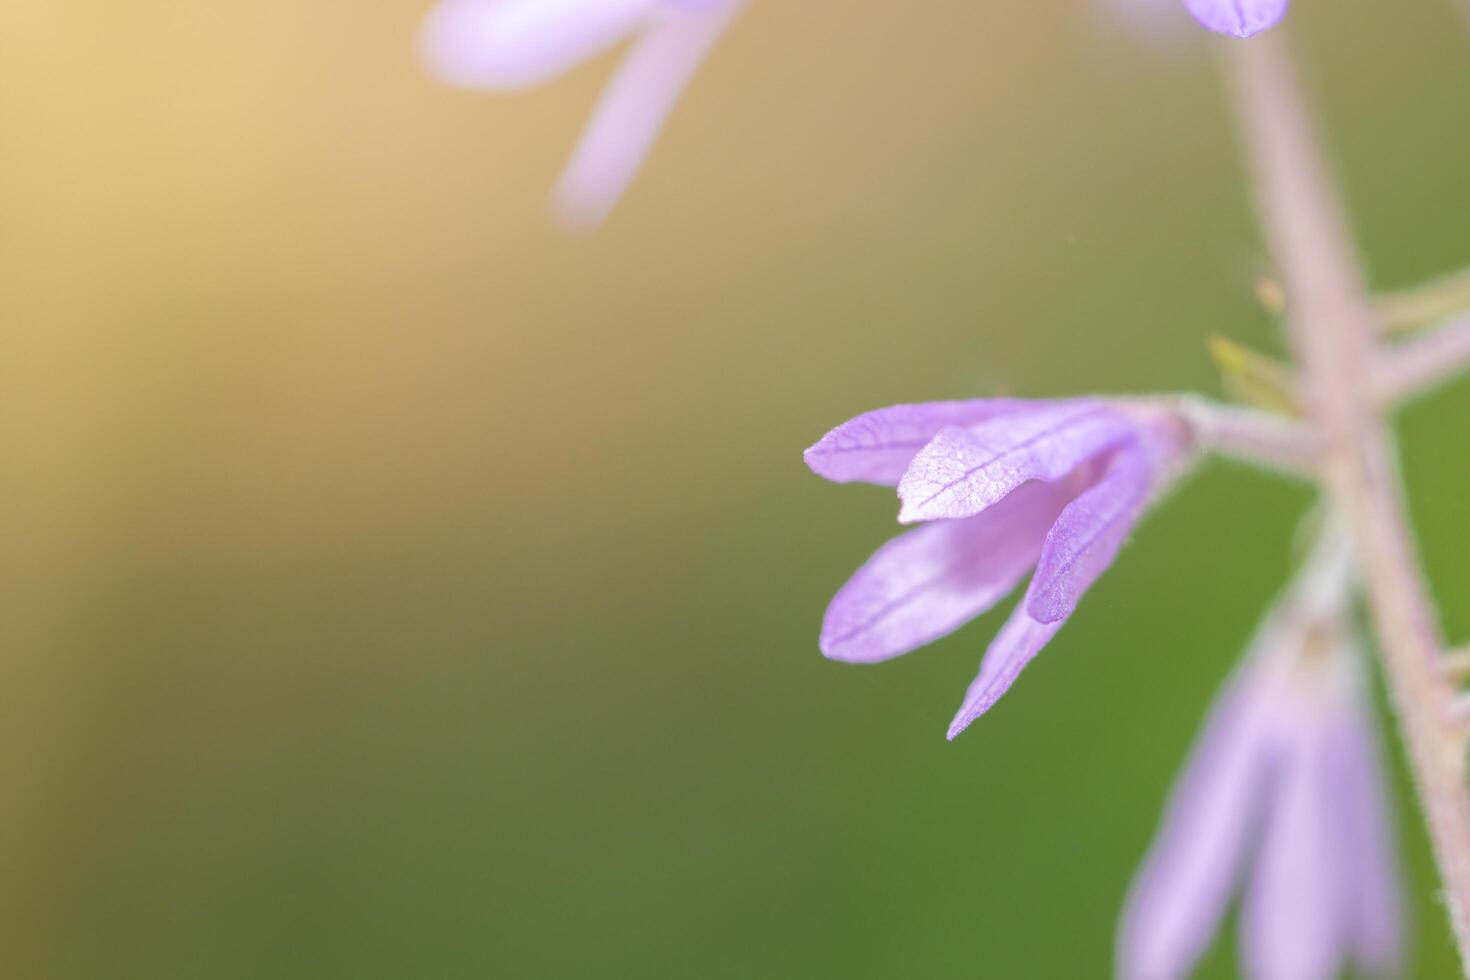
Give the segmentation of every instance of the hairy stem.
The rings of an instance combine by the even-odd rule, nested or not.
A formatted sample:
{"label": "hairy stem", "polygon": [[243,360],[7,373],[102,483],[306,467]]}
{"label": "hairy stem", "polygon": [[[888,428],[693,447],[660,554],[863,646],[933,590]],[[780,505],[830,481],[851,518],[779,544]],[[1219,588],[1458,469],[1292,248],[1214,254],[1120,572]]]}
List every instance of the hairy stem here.
{"label": "hairy stem", "polygon": [[1313,124],[1281,29],[1249,41],[1229,44],[1233,92],[1255,186],[1258,213],[1285,285],[1289,341],[1301,375],[1303,406],[1322,443],[1321,482],[1345,520],[1354,544],[1396,714],[1427,823],[1463,965],[1470,962],[1470,796],[1465,783],[1463,736],[1450,722],[1454,692],[1439,665],[1441,645],[1406,515],[1393,444],[1374,385],[1373,368],[1381,322],[1364,285],[1338,193],[1320,152]]}
{"label": "hairy stem", "polygon": [[1273,412],[1220,404],[1196,396],[1182,395],[1163,402],[1186,420],[1199,448],[1204,451],[1287,475],[1312,479],[1316,474],[1320,448],[1315,432],[1309,427]]}

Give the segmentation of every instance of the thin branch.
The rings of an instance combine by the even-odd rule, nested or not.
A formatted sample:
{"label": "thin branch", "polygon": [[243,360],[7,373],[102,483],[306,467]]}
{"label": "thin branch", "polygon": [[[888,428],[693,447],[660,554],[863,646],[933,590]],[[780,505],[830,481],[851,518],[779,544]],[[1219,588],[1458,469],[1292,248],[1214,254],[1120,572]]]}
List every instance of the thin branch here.
{"label": "thin branch", "polygon": [[1347,522],[1355,546],[1392,699],[1428,828],[1463,966],[1470,964],[1470,796],[1464,779],[1464,736],[1447,723],[1455,693],[1437,667],[1441,644],[1406,517],[1393,444],[1374,393],[1371,374],[1376,338],[1383,325],[1367,295],[1336,189],[1320,153],[1313,124],[1281,28],[1249,41],[1229,44],[1235,101],[1255,182],[1258,211],[1285,288],[1290,343],[1302,375],[1304,408],[1324,440],[1323,485]]}
{"label": "thin branch", "polygon": [[1455,379],[1470,369],[1470,316],[1463,316],[1382,351],[1375,369],[1374,387],[1381,404],[1388,406],[1425,394],[1439,386]]}
{"label": "thin branch", "polygon": [[1321,441],[1310,427],[1281,415],[1256,409],[1228,405],[1189,395],[1177,396],[1174,407],[1189,425],[1201,450],[1278,472],[1303,478],[1314,478],[1322,457]]}
{"label": "thin branch", "polygon": [[1470,649],[1460,649],[1442,654],[1439,663],[1440,670],[1446,677],[1458,682],[1470,678]]}
{"label": "thin branch", "polygon": [[1464,269],[1435,279],[1425,283],[1379,296],[1376,304],[1380,319],[1385,329],[1390,332],[1409,332],[1432,322],[1470,311],[1470,269]]}

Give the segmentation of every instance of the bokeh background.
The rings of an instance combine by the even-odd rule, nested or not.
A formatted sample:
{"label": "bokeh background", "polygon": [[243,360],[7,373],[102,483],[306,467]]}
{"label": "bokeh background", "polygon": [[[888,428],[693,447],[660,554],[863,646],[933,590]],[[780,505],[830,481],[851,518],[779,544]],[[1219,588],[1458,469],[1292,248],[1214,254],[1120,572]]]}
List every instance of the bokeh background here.
{"label": "bokeh background", "polygon": [[[826,663],[815,648],[823,605],[851,570],[894,529],[895,501],[881,489],[824,485],[801,466],[800,451],[832,425],[868,407],[927,398],[1218,387],[1201,342],[1214,331],[1272,349],[1275,328],[1250,295],[1263,259],[1207,38],[1141,42],[1092,2],[854,4],[840,0],[756,1],[697,78],[634,192],[595,236],[559,233],[542,202],[613,59],[518,97],[446,91],[416,66],[412,32],[428,1],[52,2],[0,7],[0,663],[0,934],[5,975],[25,978],[1094,977],[1108,974],[1117,909],[1199,719],[1284,574],[1306,491],[1227,464],[1208,467],[1164,505],[1001,706],[953,745],[942,733],[1003,610],[916,655],[876,668]],[[1395,287],[1470,263],[1470,30],[1449,0],[1300,0],[1290,21],[1325,116],[1375,283]],[[1428,399],[1403,417],[1406,474],[1449,637],[1470,638],[1467,384]],[[1401,765],[1397,808],[1417,917],[1412,977],[1451,976],[1453,957]],[[1234,975],[1233,939],[1223,940],[1201,975]]]}

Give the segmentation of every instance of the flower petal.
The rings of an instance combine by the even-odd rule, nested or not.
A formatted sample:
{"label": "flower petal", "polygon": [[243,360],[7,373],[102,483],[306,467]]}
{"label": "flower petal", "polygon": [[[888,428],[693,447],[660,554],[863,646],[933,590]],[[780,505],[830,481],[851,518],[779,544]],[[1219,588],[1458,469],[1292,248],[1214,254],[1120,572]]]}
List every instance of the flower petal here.
{"label": "flower petal", "polygon": [[685,3],[664,9],[637,43],[603,93],[579,143],[553,191],[554,206],[564,219],[586,228],[603,220],[635,177],[667,117],[685,86],[722,32],[743,4],[743,0],[709,0],[700,4]]}
{"label": "flower petal", "polygon": [[1275,25],[1287,12],[1290,0],[1184,0],[1188,12],[1203,26],[1213,31],[1243,38],[1249,37]]}
{"label": "flower petal", "polygon": [[1033,618],[1043,623],[1055,623],[1072,614],[1081,596],[1114,560],[1122,544],[1138,520],[1149,495],[1151,466],[1147,454],[1135,443],[1116,450],[1100,480],[1078,496],[1063,511],[1045,538],[1035,579],[1030,590],[1027,609]]}
{"label": "flower petal", "polygon": [[1383,764],[1376,736],[1363,704],[1359,701],[1350,717],[1344,719],[1334,737],[1329,765],[1335,782],[1342,863],[1350,867],[1353,880],[1348,896],[1346,929],[1355,959],[1364,972],[1376,975],[1397,975],[1401,970],[1403,947],[1403,890],[1383,774]]}
{"label": "flower petal", "polygon": [[1159,833],[1131,888],[1120,927],[1118,973],[1123,980],[1174,980],[1188,975],[1218,928],[1241,868],[1247,844],[1261,808],[1269,758],[1269,724],[1257,701],[1254,678],[1247,674],[1234,679],[1218,699],[1167,806]]}
{"label": "flower petal", "polygon": [[1009,399],[976,399],[896,405],[864,413],[833,429],[804,453],[804,460],[814,473],[835,482],[864,482],[895,487],[916,454],[942,429],[952,426],[968,426],[1021,410],[1035,403]]}
{"label": "flower petal", "polygon": [[1038,482],[1019,489],[986,513],[963,520],[934,522],[901,535],[882,546],[839,591],[826,612],[820,646],[827,658],[869,664],[901,655],[950,633],[987,610],[1011,591],[1035,562],[1047,530],[1069,498],[1066,487]]}
{"label": "flower petal", "polygon": [[1012,613],[985,653],[979,673],[968,689],[965,697],[947,732],[947,738],[952,741],[975,720],[989,710],[1009,688],[1021,672],[1060,629],[1062,623],[1040,624],[1025,611],[1030,595],[1029,588],[1027,595]]}
{"label": "flower petal", "polygon": [[441,0],[424,20],[420,36],[421,51],[430,70],[443,81],[458,86],[504,89],[536,85],[601,52],[631,34],[657,6],[657,0]]}
{"label": "flower petal", "polygon": [[1037,403],[1023,412],[1011,414],[968,429],[948,428],[941,431],[915,457],[897,485],[902,504],[899,520],[905,523],[932,519],[972,517],[1029,480],[1058,481],[1086,461],[1127,440],[1133,431],[1127,419],[1097,401],[1074,400],[1051,403]]}
{"label": "flower petal", "polygon": [[1348,941],[1342,912],[1347,882],[1346,867],[1357,856],[1336,852],[1334,827],[1340,816],[1341,800],[1336,797],[1324,764],[1325,734],[1319,719],[1301,719],[1288,737],[1265,834],[1240,917],[1243,961],[1252,980],[1331,980],[1345,963]]}

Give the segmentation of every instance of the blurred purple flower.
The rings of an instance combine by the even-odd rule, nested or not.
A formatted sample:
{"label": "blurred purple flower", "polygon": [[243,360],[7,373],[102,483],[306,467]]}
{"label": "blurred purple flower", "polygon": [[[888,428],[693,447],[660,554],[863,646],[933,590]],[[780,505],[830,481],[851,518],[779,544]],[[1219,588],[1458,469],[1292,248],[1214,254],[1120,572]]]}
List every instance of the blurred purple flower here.
{"label": "blurred purple flower", "polygon": [[1110,564],[1150,500],[1178,469],[1190,442],[1185,424],[1171,413],[1152,409],[1126,409],[1098,400],[1031,401],[986,399],[896,406],[866,413],[834,429],[804,453],[810,469],[829,480],[898,486],[901,523],[929,522],[886,543],[843,585],[826,612],[819,645],[827,658],[858,663],[878,662],[906,653],[952,632],[1002,600],[1034,566],[1035,572],[1024,598],[995,639],[947,734],[952,739],[990,707],[1066,621],[1084,592]]}
{"label": "blurred purple flower", "polygon": [[1270,28],[1280,21],[1287,11],[1290,0],[1184,0],[1185,7],[1200,24],[1213,31],[1241,38],[1246,38]]}
{"label": "blurred purple flower", "polygon": [[1241,932],[1243,968],[1253,980],[1328,980],[1351,964],[1373,975],[1394,973],[1401,955],[1401,885],[1376,738],[1365,704],[1361,661],[1345,602],[1306,578],[1268,617],[1242,667],[1218,700],[1169,803],[1159,833],[1134,885],[1121,923],[1118,971],[1123,980],[1170,980],[1187,976],[1210,942],[1239,883],[1244,886]]}
{"label": "blurred purple flower", "polygon": [[440,0],[421,26],[421,50],[430,70],[446,84],[502,90],[536,86],[629,38],[637,38],[612,81],[608,84],[552,195],[560,215],[581,226],[601,222],[636,175],[670,110],[708,51],[745,0]]}

